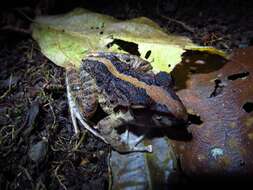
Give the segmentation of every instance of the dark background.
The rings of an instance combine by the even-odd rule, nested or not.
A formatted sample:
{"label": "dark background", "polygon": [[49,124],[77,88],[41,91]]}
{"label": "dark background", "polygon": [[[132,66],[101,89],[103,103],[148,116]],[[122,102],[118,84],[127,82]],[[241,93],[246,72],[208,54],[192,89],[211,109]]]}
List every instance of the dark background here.
{"label": "dark background", "polygon": [[[218,40],[211,44],[223,49],[226,49],[251,45],[253,42],[252,36],[253,26],[253,5],[252,1],[246,1],[232,0],[228,1],[224,0],[208,0],[204,1],[198,0],[189,1],[183,0],[128,0],[121,1],[115,0],[81,0],[77,1],[63,0],[64,1],[56,0],[33,0],[19,1],[9,0],[1,3],[1,15],[0,26],[3,27],[7,25],[20,25],[24,24],[28,25],[27,21],[21,13],[23,13],[33,19],[35,15],[52,14],[57,14],[64,13],[78,7],[83,7],[98,12],[111,15],[121,19],[134,18],[134,17],[143,16],[149,17],[157,22],[166,30],[170,32],[177,33],[189,36],[195,41],[201,44],[213,33],[219,38],[222,37],[226,43],[218,43],[222,40]],[[175,23],[165,17],[176,19],[197,30],[192,33],[187,30],[179,24]]]}

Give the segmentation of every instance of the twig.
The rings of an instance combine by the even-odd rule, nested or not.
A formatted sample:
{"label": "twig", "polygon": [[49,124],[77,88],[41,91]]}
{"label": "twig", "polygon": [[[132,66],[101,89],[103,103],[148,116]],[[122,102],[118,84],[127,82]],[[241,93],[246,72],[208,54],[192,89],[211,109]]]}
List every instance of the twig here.
{"label": "twig", "polygon": [[60,175],[58,175],[58,171],[61,166],[62,165],[58,165],[54,171],[54,174],[57,179],[59,183],[62,187],[64,190],[67,190],[66,186],[61,182],[64,180],[64,177]]}
{"label": "twig", "polygon": [[23,169],[23,171],[27,177],[27,178],[32,184],[33,186],[32,179],[32,178],[27,169],[20,165],[19,167],[22,171]]}
{"label": "twig", "polygon": [[44,190],[42,189],[47,190],[47,188],[46,187],[41,180],[39,180],[39,181],[36,185],[36,186],[35,190]]}
{"label": "twig", "polygon": [[33,180],[30,174],[27,169],[20,165],[19,167],[23,172],[27,178],[30,182],[32,187],[32,189],[34,189],[34,185]]}
{"label": "twig", "polygon": [[0,96],[0,100],[4,98],[5,98],[5,95],[6,97],[11,90],[11,88],[12,84],[11,86],[12,82],[12,73],[9,80],[9,87],[7,91],[2,94],[4,95]]}
{"label": "twig", "polygon": [[51,146],[50,146],[53,151],[55,152],[60,151],[64,151],[62,152],[67,151],[67,148],[64,142],[62,141],[67,141],[69,140],[63,137],[59,136],[58,138],[57,136],[57,139],[55,143],[56,144],[54,145],[58,147]]}
{"label": "twig", "polygon": [[26,34],[30,35],[31,34],[31,30],[29,29],[25,29],[9,25],[5,25],[7,26],[4,26],[0,29],[3,30],[7,30],[20,33]]}
{"label": "twig", "polygon": [[175,23],[179,24],[180,25],[188,31],[192,33],[195,33],[195,29],[192,27],[188,25],[181,21],[177,20],[173,18],[162,15],[158,15],[161,16],[163,18]]}
{"label": "twig", "polygon": [[55,127],[56,121],[56,117],[53,107],[51,103],[51,100],[47,97],[45,92],[43,88],[41,88],[42,93],[45,98],[46,96],[46,99],[48,103],[43,106],[44,107],[49,106],[51,113],[52,111],[53,119],[53,123],[51,127],[53,130]]}
{"label": "twig", "polygon": [[15,9],[16,11],[29,21],[33,23],[34,21],[35,23],[35,20],[26,15],[24,12],[19,9]]}
{"label": "twig", "polygon": [[[4,140],[8,138],[8,137],[12,135],[13,129],[15,126],[13,125],[6,125],[8,126],[3,126],[0,130],[0,145],[3,141]],[[9,127],[11,131],[8,131]],[[12,139],[13,141],[13,138]]]}
{"label": "twig", "polygon": [[76,151],[82,143],[84,140],[87,133],[85,132],[83,132],[81,137],[79,141],[74,148],[74,151]]}
{"label": "twig", "polygon": [[34,45],[32,42],[32,45],[30,53],[28,54],[28,58],[30,61],[33,57]]}

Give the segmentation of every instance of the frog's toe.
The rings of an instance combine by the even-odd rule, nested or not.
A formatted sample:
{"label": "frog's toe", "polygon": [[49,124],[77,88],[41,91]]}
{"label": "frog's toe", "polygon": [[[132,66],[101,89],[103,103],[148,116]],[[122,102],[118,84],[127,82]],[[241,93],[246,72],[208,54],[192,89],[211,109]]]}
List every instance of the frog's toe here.
{"label": "frog's toe", "polygon": [[137,151],[144,152],[152,152],[152,145],[145,146],[141,143],[145,137],[145,134],[138,137],[135,136],[135,138],[131,133],[130,134],[128,129],[126,129],[126,130],[122,135],[121,133],[121,138],[122,142],[126,143],[129,147],[130,152],[139,152]]}
{"label": "frog's toe", "polygon": [[152,146],[153,145],[150,145],[146,146],[142,147],[144,146],[134,146],[132,147],[132,151],[136,151],[139,152],[137,151],[144,152],[152,152],[153,151]]}
{"label": "frog's toe", "polygon": [[141,136],[131,141],[128,141],[129,144],[133,151],[149,152],[152,152],[152,145],[145,146],[143,143],[141,143],[145,136],[146,135],[141,135]]}
{"label": "frog's toe", "polygon": [[127,128],[126,131],[121,135],[121,139],[125,142],[128,142],[129,140],[129,131]]}
{"label": "frog's toe", "polygon": [[152,152],[153,151],[152,146],[153,145],[149,145],[145,147],[146,151],[148,152]]}
{"label": "frog's toe", "polygon": [[136,139],[131,142],[133,144],[136,146],[145,138],[145,135],[142,135],[140,136]]}

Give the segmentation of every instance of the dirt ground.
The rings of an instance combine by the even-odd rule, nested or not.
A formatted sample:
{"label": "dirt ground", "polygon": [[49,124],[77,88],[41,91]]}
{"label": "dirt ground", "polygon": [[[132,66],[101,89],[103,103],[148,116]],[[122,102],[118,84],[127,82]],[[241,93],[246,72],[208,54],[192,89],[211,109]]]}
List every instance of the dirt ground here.
{"label": "dirt ground", "polygon": [[139,16],[145,16],[154,20],[167,32],[187,36],[200,45],[211,45],[230,53],[234,48],[243,48],[253,45],[253,4],[249,1],[235,1],[216,0],[212,1],[154,0],[148,2],[143,0],[135,1],[128,0],[123,2],[115,0],[105,1],[98,0],[88,1],[83,0],[76,3],[67,0],[61,1],[50,1],[45,0],[21,2],[10,0],[9,4],[1,6],[0,21],[0,152],[0,189],[108,189],[108,173],[107,158],[110,148],[100,140],[89,133],[83,130],[79,139],[74,139],[70,115],[68,109],[65,85],[65,73],[63,69],[58,67],[41,54],[38,46],[31,36],[29,28],[30,21],[23,14],[32,18],[36,15],[43,14],[56,14],[65,12],[77,7],[83,7],[95,11],[111,15],[121,19],[133,18]]}

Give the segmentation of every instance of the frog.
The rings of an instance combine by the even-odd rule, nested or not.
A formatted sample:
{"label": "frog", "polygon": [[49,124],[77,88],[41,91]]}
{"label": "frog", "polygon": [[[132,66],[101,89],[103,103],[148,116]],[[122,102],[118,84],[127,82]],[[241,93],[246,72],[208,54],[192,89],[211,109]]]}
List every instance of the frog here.
{"label": "frog", "polygon": [[[163,128],[170,127],[178,124],[183,125],[187,122],[188,115],[184,105],[173,89],[174,83],[172,78],[168,73],[164,72],[154,73],[151,64],[138,56],[124,53],[106,52],[90,52],[82,61],[79,69],[72,67],[67,68],[66,73],[67,94],[74,131],[77,135],[79,132],[76,119],[88,130],[106,143],[111,145],[117,152],[124,152],[143,151],[152,152],[152,145],[141,147],[137,145],[145,138],[145,133],[134,140],[129,140],[129,128],[133,127],[140,127]],[[99,105],[107,115],[96,124],[89,123],[90,119],[94,116],[98,108]],[[122,126],[127,126],[124,134],[120,135],[117,129]]]}

